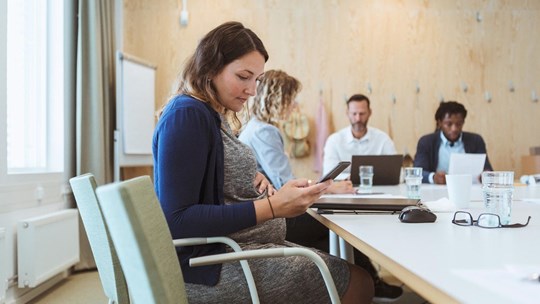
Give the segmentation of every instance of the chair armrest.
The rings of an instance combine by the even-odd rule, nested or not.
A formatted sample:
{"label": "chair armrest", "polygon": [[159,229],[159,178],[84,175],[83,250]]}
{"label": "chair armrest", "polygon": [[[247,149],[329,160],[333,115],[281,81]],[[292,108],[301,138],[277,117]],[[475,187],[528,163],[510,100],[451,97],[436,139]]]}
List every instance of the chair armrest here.
{"label": "chair armrest", "polygon": [[194,238],[176,239],[172,241],[175,246],[186,246],[201,245],[215,243],[222,243],[227,245],[233,249],[236,252],[242,251],[241,247],[235,241],[230,238],[226,237],[210,237],[206,238]]}
{"label": "chair armrest", "polygon": [[[236,252],[243,252],[239,244],[230,238],[226,237],[210,237],[208,238],[193,238],[177,239],[173,240],[173,244],[175,247],[180,246],[188,246],[201,245],[215,243],[222,243],[227,245],[232,248]],[[248,262],[244,259],[245,260],[239,260],[246,279],[252,300],[252,303],[256,304],[260,303],[256,286],[252,273],[249,266]]]}
{"label": "chair armrest", "polygon": [[322,258],[314,252],[305,248],[272,248],[270,249],[266,249],[252,250],[206,256],[194,258],[190,259],[190,266],[194,267],[228,262],[232,262],[240,260],[251,259],[269,258],[293,256],[303,256],[309,258],[317,265],[325,283],[332,303],[340,303],[339,295],[338,293],[333,279],[326,264]]}

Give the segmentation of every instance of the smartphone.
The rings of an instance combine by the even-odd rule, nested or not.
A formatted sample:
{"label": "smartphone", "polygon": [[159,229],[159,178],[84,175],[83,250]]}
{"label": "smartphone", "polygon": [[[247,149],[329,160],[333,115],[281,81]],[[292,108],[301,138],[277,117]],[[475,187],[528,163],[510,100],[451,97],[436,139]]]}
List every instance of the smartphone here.
{"label": "smartphone", "polygon": [[339,162],[337,166],[333,168],[330,172],[323,176],[318,182],[319,183],[324,182],[331,179],[333,180],[334,179],[343,171],[350,166],[351,162],[349,161],[341,161],[343,162]]}

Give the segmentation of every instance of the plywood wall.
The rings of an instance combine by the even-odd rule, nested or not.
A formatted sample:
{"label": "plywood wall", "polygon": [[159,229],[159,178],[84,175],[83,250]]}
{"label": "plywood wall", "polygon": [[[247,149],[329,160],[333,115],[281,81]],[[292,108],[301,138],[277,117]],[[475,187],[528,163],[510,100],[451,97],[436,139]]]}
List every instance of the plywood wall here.
{"label": "plywood wall", "polygon": [[[419,136],[435,130],[434,113],[441,99],[461,101],[469,111],[464,129],[483,135],[495,170],[515,170],[519,177],[521,156],[527,154],[529,147],[540,145],[540,102],[532,100],[533,91],[540,96],[540,1],[510,0],[442,0],[438,1],[400,0],[188,0],[189,24],[186,28],[179,25],[181,0],[125,0],[123,10],[123,50],[157,65],[156,109],[166,102],[182,64],[193,51],[198,41],[205,33],[225,21],[238,20],[255,31],[262,39],[271,55],[265,69],[282,69],[301,80],[304,88],[299,97],[303,110],[311,119],[310,142],[315,142],[314,118],[317,111],[320,89],[334,130],[347,126],[345,98],[355,93],[367,93],[372,101],[373,114],[369,123],[389,133],[395,142],[398,152],[409,152],[414,156]],[[312,170],[313,156],[292,161],[295,175],[315,178],[318,174]]]}

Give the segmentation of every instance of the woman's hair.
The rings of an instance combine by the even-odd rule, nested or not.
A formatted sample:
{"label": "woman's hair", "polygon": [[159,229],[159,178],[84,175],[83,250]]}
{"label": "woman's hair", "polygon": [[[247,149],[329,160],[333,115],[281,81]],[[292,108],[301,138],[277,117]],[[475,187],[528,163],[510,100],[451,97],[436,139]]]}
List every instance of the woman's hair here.
{"label": "woman's hair", "polygon": [[301,83],[295,78],[280,70],[270,70],[265,72],[257,88],[257,93],[253,100],[252,112],[259,120],[273,125],[278,126],[280,120],[284,119],[297,94],[301,89]]}
{"label": "woman's hair", "polygon": [[[208,103],[218,112],[227,112],[218,100],[218,94],[211,80],[215,76],[219,74],[228,64],[251,52],[256,51],[260,53],[267,62],[269,56],[262,42],[255,33],[238,22],[227,22],[217,27],[205,35],[199,43],[193,55],[187,61],[181,74],[178,86],[175,93],[178,94],[188,94]],[[235,115],[234,119],[239,122]]]}

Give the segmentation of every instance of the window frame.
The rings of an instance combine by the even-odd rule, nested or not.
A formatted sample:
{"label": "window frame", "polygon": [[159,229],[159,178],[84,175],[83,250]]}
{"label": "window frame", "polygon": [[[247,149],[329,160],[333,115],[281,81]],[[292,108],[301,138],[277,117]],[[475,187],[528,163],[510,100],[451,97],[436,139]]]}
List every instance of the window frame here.
{"label": "window frame", "polygon": [[[66,168],[65,164],[66,138],[66,127],[68,126],[65,113],[59,117],[64,120],[61,135],[55,137],[55,141],[61,140],[64,146],[61,150],[63,157],[57,161],[61,163],[60,169],[53,172],[15,173],[8,174],[7,155],[7,52],[7,1],[0,1],[0,148],[0,182],[0,213],[51,204],[63,202],[63,195],[67,193],[69,189],[64,181]],[[60,106],[65,106],[67,96],[64,95]],[[66,32],[64,32],[63,45],[60,47],[64,48],[66,37]],[[59,14],[62,18],[65,18],[64,11]],[[52,105],[48,104],[47,107],[49,112]],[[66,55],[62,59],[66,65]],[[47,98],[52,97],[47,92]],[[65,75],[64,73],[63,78],[65,84]],[[47,57],[47,62],[51,59]]]}

